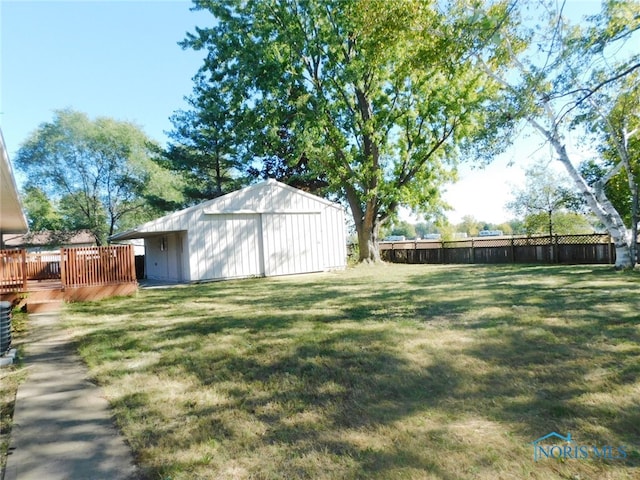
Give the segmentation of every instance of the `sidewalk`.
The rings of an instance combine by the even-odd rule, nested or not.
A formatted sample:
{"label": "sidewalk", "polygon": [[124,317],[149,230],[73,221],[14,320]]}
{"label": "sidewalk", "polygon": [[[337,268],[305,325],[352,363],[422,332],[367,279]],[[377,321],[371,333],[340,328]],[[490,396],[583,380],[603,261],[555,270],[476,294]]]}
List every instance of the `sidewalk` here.
{"label": "sidewalk", "polygon": [[131,480],[137,478],[131,452],[115,428],[107,402],[101,395],[100,389],[87,380],[87,369],[69,345],[69,337],[58,327],[59,313],[29,315],[29,331],[24,362],[29,375],[17,392],[10,448],[4,480]]}

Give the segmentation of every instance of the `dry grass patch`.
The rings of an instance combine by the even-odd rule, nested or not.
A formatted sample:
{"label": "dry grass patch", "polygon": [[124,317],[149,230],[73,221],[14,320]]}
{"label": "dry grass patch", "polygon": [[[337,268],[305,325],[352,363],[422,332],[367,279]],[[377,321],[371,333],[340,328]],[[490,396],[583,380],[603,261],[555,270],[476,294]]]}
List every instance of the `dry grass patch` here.
{"label": "dry grass patch", "polygon": [[[95,377],[103,385],[121,427],[149,479],[444,479],[631,479],[640,477],[640,320],[639,275],[614,272],[607,267],[438,266],[385,265],[311,276],[243,280],[141,292],[134,298],[73,305],[65,319]],[[567,434],[585,445],[624,445],[629,455],[624,460],[578,459],[533,461],[533,440],[552,431]]]}
{"label": "dry grass patch", "polygon": [[[6,466],[7,457],[10,444],[10,436],[13,424],[13,416],[14,412],[16,395],[19,386],[26,377],[26,373],[20,362],[20,355],[18,355],[14,364],[0,368],[0,478],[3,478],[3,473]],[[14,312],[12,320],[12,348],[20,348],[20,343],[26,334],[27,322],[27,318],[26,314],[19,312]]]}

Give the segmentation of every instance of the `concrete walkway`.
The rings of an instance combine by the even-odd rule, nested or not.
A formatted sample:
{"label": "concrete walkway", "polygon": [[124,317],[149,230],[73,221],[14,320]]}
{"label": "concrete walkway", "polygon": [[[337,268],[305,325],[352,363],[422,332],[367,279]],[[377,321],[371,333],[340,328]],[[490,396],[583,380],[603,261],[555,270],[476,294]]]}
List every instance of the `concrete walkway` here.
{"label": "concrete walkway", "polygon": [[59,313],[29,315],[29,332],[26,344],[25,363],[28,373],[26,381],[18,388],[11,437],[11,443],[4,480],[129,480],[138,478],[130,450],[115,428],[107,402],[101,395],[101,390],[87,380],[87,369],[69,345],[70,338],[59,327]]}

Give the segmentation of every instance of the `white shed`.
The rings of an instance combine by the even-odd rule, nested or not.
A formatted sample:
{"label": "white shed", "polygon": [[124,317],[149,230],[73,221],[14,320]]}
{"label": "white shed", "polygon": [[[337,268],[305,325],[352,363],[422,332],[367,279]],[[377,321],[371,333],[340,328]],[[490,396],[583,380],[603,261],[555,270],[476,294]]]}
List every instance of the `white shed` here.
{"label": "white shed", "polygon": [[273,180],[268,180],[151,221],[110,238],[115,241],[142,237],[145,242],[145,270],[147,278],[165,281],[199,281],[260,276],[272,276],[316,272],[344,268],[346,264],[346,237],[343,206]]}

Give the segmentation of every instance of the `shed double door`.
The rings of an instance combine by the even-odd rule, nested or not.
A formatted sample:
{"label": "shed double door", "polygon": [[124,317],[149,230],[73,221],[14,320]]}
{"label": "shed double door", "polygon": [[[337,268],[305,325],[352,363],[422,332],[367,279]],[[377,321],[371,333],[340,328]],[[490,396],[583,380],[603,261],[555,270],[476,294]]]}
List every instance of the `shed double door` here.
{"label": "shed double door", "polygon": [[263,271],[264,276],[272,276],[322,271],[321,252],[322,245],[321,238],[321,215],[317,213],[308,213],[261,213],[261,231],[262,247],[261,252]]}

